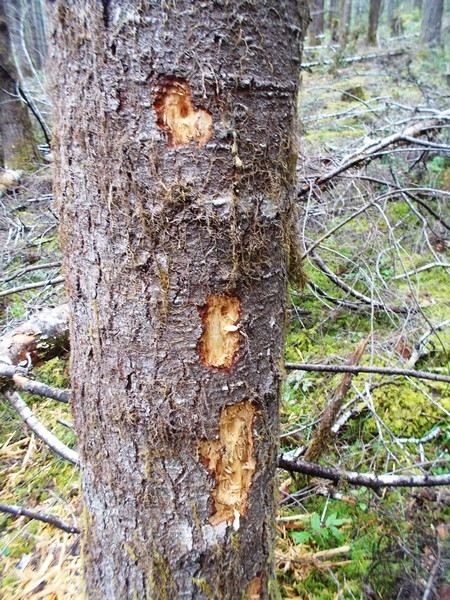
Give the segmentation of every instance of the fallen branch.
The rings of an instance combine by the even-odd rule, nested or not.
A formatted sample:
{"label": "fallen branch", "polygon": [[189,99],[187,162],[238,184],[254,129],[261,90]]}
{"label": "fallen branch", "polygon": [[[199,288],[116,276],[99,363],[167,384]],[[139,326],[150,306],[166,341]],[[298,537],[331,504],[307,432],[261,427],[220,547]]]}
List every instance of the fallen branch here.
{"label": "fallen branch", "polygon": [[347,308],[347,309],[356,311],[365,310],[369,308],[366,304],[359,303],[355,303],[345,300],[335,298],[329,295],[312,281],[307,282],[308,287],[319,296],[338,306]]}
{"label": "fallen branch", "polygon": [[[341,63],[349,64],[353,63],[386,58],[390,58],[403,55],[407,52],[404,50],[397,51],[393,51],[385,53],[380,53],[363,55],[345,58],[342,58],[338,61]],[[334,63],[336,61],[327,59],[325,60],[319,60],[310,62],[302,63],[301,67],[303,70],[317,66],[328,66]]]}
{"label": "fallen branch", "polygon": [[382,487],[428,487],[450,485],[450,474],[442,475],[417,475],[411,476],[401,475],[378,475],[370,473],[360,473],[334,468],[327,467],[302,460],[285,459],[282,454],[278,460],[278,467],[288,471],[330,480],[336,483],[343,481],[354,485],[358,485],[377,490]]}
{"label": "fallen branch", "polygon": [[38,270],[42,270],[61,267],[61,262],[49,262],[51,263],[36,264],[26,267],[15,272],[1,279],[0,278],[0,283],[2,284],[24,275],[24,274]]}
{"label": "fallen branch", "polygon": [[409,369],[401,369],[386,367],[363,366],[359,365],[352,366],[348,365],[332,365],[301,363],[285,363],[285,370],[297,370],[313,372],[346,373],[351,373],[358,374],[363,373],[387,375],[405,376],[422,379],[450,383],[450,376],[436,374],[424,371]]}
{"label": "fallen branch", "polygon": [[[409,143],[418,136],[426,131],[434,128],[441,123],[450,119],[450,109],[439,113],[432,119],[416,123],[405,128],[403,130],[390,135],[377,141],[371,141],[346,158],[337,166],[324,175],[320,175],[314,179],[316,185],[322,185],[343,172],[364,162],[371,159],[377,154],[389,146],[404,142]],[[300,190],[300,193],[308,191],[311,186],[307,185]]]}
{"label": "fallen branch", "polygon": [[388,306],[383,303],[378,302],[367,296],[350,287],[329,269],[322,259],[313,252],[311,255],[312,259],[322,272],[326,274],[329,279],[337,286],[344,291],[355,298],[367,304],[377,310],[388,310],[397,314],[404,314],[412,311],[412,309],[405,307]]}
{"label": "fallen branch", "polygon": [[23,516],[29,519],[33,519],[38,520],[58,528],[70,534],[80,534],[80,528],[66,524],[57,518],[33,511],[14,505],[9,505],[0,503],[0,511],[6,513],[16,516]]}
{"label": "fallen branch", "polygon": [[34,414],[17,392],[11,393],[6,391],[4,395],[12,407],[19,415],[30,429],[46,444],[55,452],[62,457],[75,465],[79,465],[79,457],[78,453],[68,447],[64,444],[53,434],[36,418]]}
{"label": "fallen branch", "polygon": [[[346,372],[340,384],[334,392],[326,406],[320,423],[316,430],[304,456],[306,462],[317,462],[328,447],[333,437],[332,429],[343,402],[350,388],[354,375],[352,372]],[[354,351],[349,358],[348,366],[356,365],[359,361],[369,341],[369,336],[358,343]]]}
{"label": "fallen branch", "polygon": [[391,277],[391,280],[398,280],[404,278],[408,278],[416,275],[421,272],[434,268],[438,268],[440,267],[445,269],[450,268],[450,263],[434,262],[435,263],[430,263],[417,268],[408,272],[402,273],[398,275]]}
{"label": "fallen branch", "polygon": [[69,327],[69,313],[67,304],[63,304],[53,308],[46,308],[35,315],[26,322],[4,335],[0,340],[0,362],[9,365],[17,365],[23,360],[33,364],[57,356],[68,349]]}
{"label": "fallen branch", "polygon": [[17,293],[50,285],[55,285],[64,282],[64,276],[59,276],[52,279],[39,282],[32,283],[20,286],[6,290],[0,292],[0,297],[3,297]]}
{"label": "fallen branch", "polygon": [[0,377],[8,377],[12,379],[15,384],[26,392],[48,398],[56,400],[60,402],[67,403],[70,401],[71,393],[70,391],[54,388],[48,385],[35,380],[30,379],[27,375],[26,372],[22,373],[16,367],[0,363]]}

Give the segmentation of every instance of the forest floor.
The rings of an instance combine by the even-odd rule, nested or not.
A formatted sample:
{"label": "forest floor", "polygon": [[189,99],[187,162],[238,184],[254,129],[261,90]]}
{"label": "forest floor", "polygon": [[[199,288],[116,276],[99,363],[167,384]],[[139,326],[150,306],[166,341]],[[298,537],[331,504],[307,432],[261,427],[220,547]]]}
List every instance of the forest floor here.
{"label": "forest floor", "polygon": [[[327,364],[345,364],[361,339],[367,344],[360,364],[416,368],[442,374],[450,373],[450,251],[449,210],[450,158],[442,149],[449,137],[439,127],[419,139],[425,143],[390,146],[356,167],[331,178],[327,185],[317,183],[317,176],[329,173],[357,150],[421,120],[441,113],[448,106],[449,88],[444,73],[445,53],[439,49],[413,54],[413,43],[398,45],[399,55],[363,61],[345,62],[337,49],[308,50],[304,61],[331,61],[304,71],[300,111],[303,130],[299,163],[299,233],[310,283],[302,290],[290,289],[290,323],[287,336],[286,361]],[[281,470],[279,474],[280,507],[276,559],[282,597],[299,599],[414,598],[450,597],[450,580],[445,578],[450,556],[450,490],[440,488],[380,490],[330,484],[314,478],[309,481]],[[336,435],[320,462],[362,472],[424,474],[448,473],[450,457],[450,393],[449,384],[389,376],[360,375],[354,378],[341,407]],[[63,283],[51,283],[60,273],[61,254],[57,239],[57,220],[51,198],[51,166],[47,166],[22,181],[21,186],[0,198],[0,240],[3,277],[0,281],[0,326],[6,332],[44,305],[57,305],[64,301]],[[79,538],[42,522],[0,513],[1,597],[8,600],[82,598]],[[3,397],[0,398],[0,461],[1,502],[27,507],[74,525],[81,516],[79,477],[77,469],[57,456],[28,429]],[[283,452],[297,457],[313,438],[325,406],[342,379],[342,375],[290,371],[283,392],[281,448]],[[68,406],[24,393],[23,397],[38,418],[67,445],[76,447]],[[57,388],[69,388],[68,355],[57,357],[34,369],[35,378]],[[341,287],[322,269],[322,261],[346,287]],[[41,287],[11,291],[11,287],[41,283]]]}

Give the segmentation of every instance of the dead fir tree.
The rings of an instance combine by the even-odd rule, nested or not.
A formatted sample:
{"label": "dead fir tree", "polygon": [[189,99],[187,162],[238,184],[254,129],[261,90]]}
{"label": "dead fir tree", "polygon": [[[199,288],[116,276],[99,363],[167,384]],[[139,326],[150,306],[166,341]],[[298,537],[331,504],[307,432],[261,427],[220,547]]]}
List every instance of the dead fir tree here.
{"label": "dead fir tree", "polygon": [[192,0],[164,3],[135,1],[57,0],[51,4],[51,66],[56,142],[56,194],[59,204],[71,322],[71,366],[74,417],[81,460],[84,503],[83,543],[87,592],[91,599],[159,598],[275,598],[274,561],[274,477],[277,458],[284,319],[293,189],[296,163],[295,114],[301,45],[308,20],[306,3],[290,0],[255,2],[197,2]]}

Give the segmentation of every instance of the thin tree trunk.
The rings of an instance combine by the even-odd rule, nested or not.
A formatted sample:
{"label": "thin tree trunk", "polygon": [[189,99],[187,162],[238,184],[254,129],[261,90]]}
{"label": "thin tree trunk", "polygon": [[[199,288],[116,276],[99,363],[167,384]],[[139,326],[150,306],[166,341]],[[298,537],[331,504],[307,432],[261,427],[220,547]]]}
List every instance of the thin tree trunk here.
{"label": "thin tree trunk", "polygon": [[312,21],[310,24],[308,32],[309,32],[309,41],[311,45],[317,45],[319,44],[324,32],[324,0],[314,0],[311,6],[311,13]]}
{"label": "thin tree trunk", "polygon": [[5,13],[3,0],[0,0],[0,105],[1,109],[0,128],[0,133],[2,144],[4,166],[14,170],[27,170],[33,167],[37,158],[29,115],[17,92],[15,70],[11,61],[12,53],[8,25]]}
{"label": "thin tree trunk", "polygon": [[369,45],[377,45],[377,34],[379,22],[381,11],[381,0],[370,0],[369,16],[368,29],[367,41]]}
{"label": "thin tree trunk", "polygon": [[441,44],[441,34],[442,20],[444,4],[444,0],[427,0],[423,6],[422,11],[421,34],[421,40],[423,44],[432,47]]}
{"label": "thin tree trunk", "polygon": [[352,0],[341,0],[340,7],[339,35],[339,42],[342,47],[346,46],[351,25]]}
{"label": "thin tree trunk", "polygon": [[338,42],[338,34],[339,16],[339,12],[340,0],[330,0],[328,16],[328,27],[331,32],[331,38],[333,42]]}
{"label": "thin tree trunk", "polygon": [[160,4],[138,1],[58,0],[51,5],[52,58],[54,121],[58,137],[56,192],[59,202],[71,317],[73,405],[80,454],[85,507],[83,531],[86,587],[90,599],[167,598],[275,598],[273,558],[275,496],[274,492],[286,285],[286,266],[296,154],[293,136],[301,38],[307,22],[304,2],[280,0],[257,3],[201,3],[191,0]]}

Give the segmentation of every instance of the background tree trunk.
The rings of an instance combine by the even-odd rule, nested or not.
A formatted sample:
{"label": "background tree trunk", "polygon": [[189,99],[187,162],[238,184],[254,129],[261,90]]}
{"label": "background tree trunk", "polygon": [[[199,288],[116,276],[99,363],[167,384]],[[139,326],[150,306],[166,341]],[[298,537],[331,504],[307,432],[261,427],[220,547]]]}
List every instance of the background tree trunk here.
{"label": "background tree trunk", "polygon": [[424,4],[422,10],[421,37],[422,44],[432,47],[440,44],[441,40],[441,34],[442,20],[444,4],[444,0],[428,0]]}
{"label": "background tree trunk", "polygon": [[309,40],[310,44],[315,45],[319,44],[324,32],[324,0],[314,0],[311,4],[311,14],[312,20],[309,27],[308,31],[309,35]]}
{"label": "background tree trunk", "polygon": [[340,5],[339,35],[339,42],[341,46],[345,46],[347,42],[349,33],[351,26],[352,0],[341,0]]}
{"label": "background tree trunk", "polygon": [[338,41],[338,34],[339,14],[340,0],[329,0],[328,23],[328,27],[331,32],[331,39],[334,43]]}
{"label": "background tree trunk", "polygon": [[187,0],[159,5],[148,2],[78,0],[71,3],[59,0],[52,4],[52,56],[54,123],[58,138],[56,190],[61,212],[61,235],[66,255],[66,278],[72,315],[71,328],[73,407],[81,460],[85,513],[83,532],[86,582],[89,598],[125,599],[130,598],[267,598],[275,596],[273,561],[275,494],[274,489],[286,287],[286,258],[290,240],[291,200],[297,158],[294,135],[300,45],[307,23],[305,3],[289,0],[261,2],[203,3]]}
{"label": "background tree trunk", "polygon": [[15,170],[27,170],[31,168],[37,159],[37,154],[35,149],[31,123],[26,107],[18,96],[14,66],[11,60],[12,54],[8,25],[5,13],[3,0],[0,0],[0,104],[1,108],[0,131],[2,142],[3,165]]}
{"label": "background tree trunk", "polygon": [[367,42],[371,45],[377,45],[377,34],[380,16],[381,10],[381,0],[370,0],[370,2],[368,28]]}

